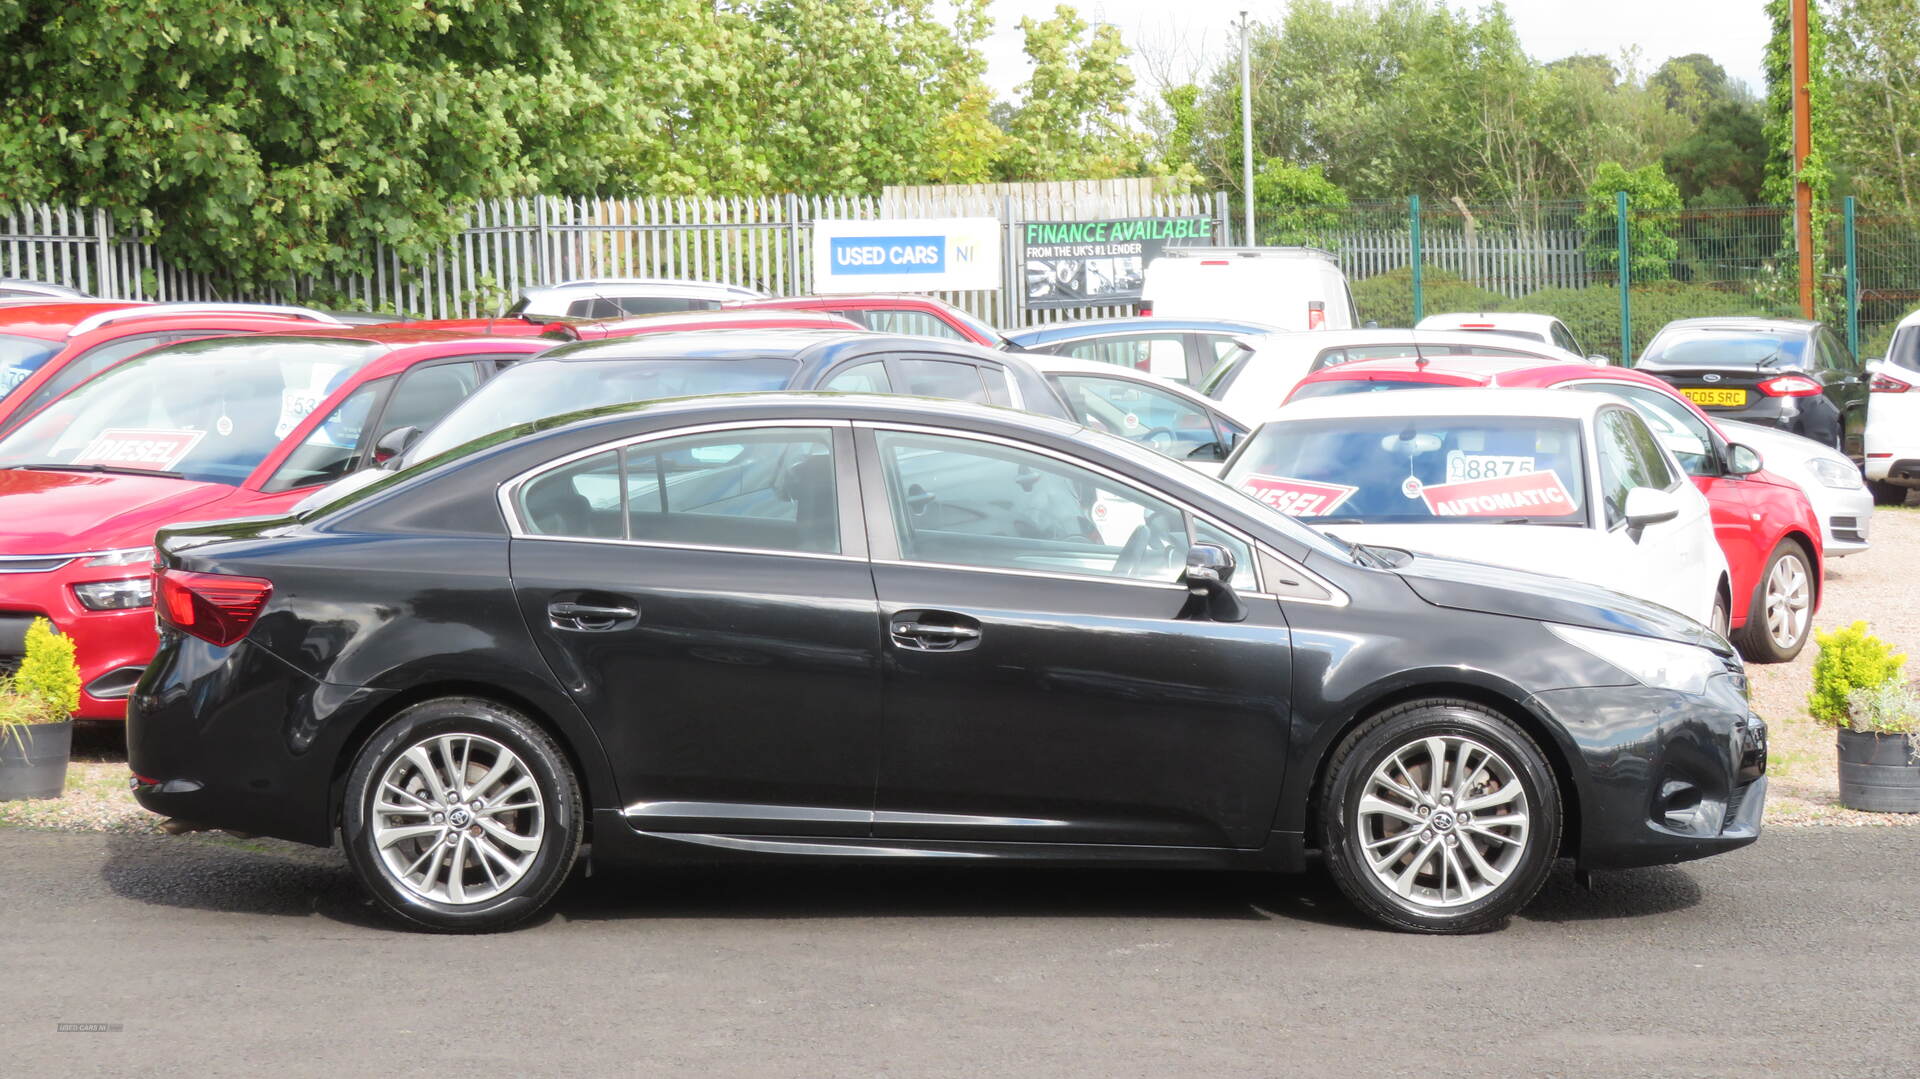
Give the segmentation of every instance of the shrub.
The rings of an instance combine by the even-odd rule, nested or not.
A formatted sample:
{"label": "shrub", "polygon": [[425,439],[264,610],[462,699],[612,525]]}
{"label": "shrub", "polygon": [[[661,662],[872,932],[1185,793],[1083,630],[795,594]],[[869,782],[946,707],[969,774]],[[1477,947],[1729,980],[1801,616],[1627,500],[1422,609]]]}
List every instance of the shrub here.
{"label": "shrub", "polygon": [[[1920,698],[1912,687],[1896,679],[1875,686],[1855,689],[1848,696],[1848,728],[1858,732],[1884,734],[1920,734]],[[1920,756],[1920,739],[1911,744],[1915,754]]]}
{"label": "shrub", "polygon": [[72,640],[56,633],[46,619],[36,619],[27,631],[25,654],[18,671],[0,683],[0,726],[59,722],[67,718],[79,704],[80,679]]}
{"label": "shrub", "polygon": [[1615,162],[1601,163],[1587,193],[1587,205],[1579,220],[1587,234],[1587,264],[1603,272],[1618,274],[1617,192],[1627,192],[1630,206],[1627,225],[1630,280],[1654,281],[1669,278],[1680,245],[1673,231],[1682,202],[1678,189],[1665,175],[1659,163],[1651,163],[1631,172]]}
{"label": "shrub", "polygon": [[1886,642],[1872,635],[1864,621],[1857,621],[1846,628],[1829,633],[1816,630],[1815,637],[1820,649],[1813,668],[1813,689],[1808,699],[1808,713],[1818,722],[1837,727],[1850,725],[1849,698],[1857,690],[1877,690],[1889,683],[1898,683],[1900,671],[1906,659],[1904,654],[1894,653]]}
{"label": "shrub", "polygon": [[[1410,327],[1413,323],[1412,275],[1410,268],[1404,267],[1352,282],[1351,289],[1361,322],[1374,321],[1384,327]],[[1502,303],[1512,303],[1499,293],[1470,284],[1455,274],[1425,266],[1422,276],[1425,312],[1429,314],[1499,310]]]}

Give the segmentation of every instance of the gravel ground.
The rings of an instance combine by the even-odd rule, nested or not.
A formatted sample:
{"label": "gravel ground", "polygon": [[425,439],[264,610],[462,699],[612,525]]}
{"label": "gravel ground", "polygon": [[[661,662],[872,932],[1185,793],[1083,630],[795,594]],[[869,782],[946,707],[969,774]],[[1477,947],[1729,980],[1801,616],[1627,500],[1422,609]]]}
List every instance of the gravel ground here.
{"label": "gravel ground", "polygon": [[[1811,643],[1792,664],[1750,666],[1754,708],[1769,721],[1772,746],[1767,823],[1782,825],[1920,825],[1920,815],[1885,815],[1854,812],[1837,805],[1836,753],[1833,732],[1814,723],[1804,711],[1816,649]],[[1825,593],[1815,626],[1829,630],[1862,619],[1899,650],[1920,656],[1920,606],[1903,574],[1920,564],[1920,506],[1877,510],[1871,550],[1829,563]],[[74,755],[64,796],[57,800],[0,803],[0,824],[131,834],[158,834],[159,819],[141,809],[127,791],[123,735],[118,723],[84,723],[76,726]],[[1920,676],[1920,658],[1911,672]]]}

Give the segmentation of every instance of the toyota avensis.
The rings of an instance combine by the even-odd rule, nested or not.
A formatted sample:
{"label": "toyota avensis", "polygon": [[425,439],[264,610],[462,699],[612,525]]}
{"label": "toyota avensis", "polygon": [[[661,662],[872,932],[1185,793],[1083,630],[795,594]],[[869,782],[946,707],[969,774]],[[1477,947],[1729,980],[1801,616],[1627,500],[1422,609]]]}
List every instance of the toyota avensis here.
{"label": "toyota avensis", "polygon": [[[1746,708],[1742,667],[1724,639],[1668,610],[1576,582],[1336,541],[1149,449],[1060,421],[987,406],[897,397],[779,393],[671,400],[541,420],[462,445],[304,515],[165,529],[155,565],[162,644],[130,702],[128,756],[138,800],[182,823],[344,846],[355,873],[384,907],[413,925],[445,930],[502,929],[543,909],[590,842],[591,858],[838,857],[1295,870],[1317,848],[1345,895],[1399,929],[1455,933],[1495,926],[1533,897],[1557,854],[1594,868],[1666,863],[1729,851],[1757,838],[1765,794],[1765,725]],[[1140,523],[1116,543],[1096,519],[1123,513]]]}

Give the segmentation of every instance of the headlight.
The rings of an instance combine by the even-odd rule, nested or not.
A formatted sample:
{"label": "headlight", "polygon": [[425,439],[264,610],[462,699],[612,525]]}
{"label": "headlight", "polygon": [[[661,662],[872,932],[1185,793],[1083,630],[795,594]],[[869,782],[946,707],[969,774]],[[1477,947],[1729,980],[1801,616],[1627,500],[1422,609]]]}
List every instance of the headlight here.
{"label": "headlight", "polygon": [[149,546],[123,549],[106,552],[88,559],[83,565],[90,566],[119,566],[153,562],[155,549]]}
{"label": "headlight", "polygon": [[1547,623],[1546,627],[1563,640],[1620,669],[1646,686],[1698,695],[1704,693],[1710,677],[1727,670],[1720,658],[1706,648],[1640,636]]}
{"label": "headlight", "polygon": [[1806,462],[1808,470],[1825,486],[1845,490],[1858,489],[1864,485],[1860,471],[1849,463],[1845,463],[1824,457],[1811,458]]}
{"label": "headlight", "polygon": [[148,607],[152,605],[152,576],[134,578],[77,584],[72,587],[75,595],[86,608],[96,611],[121,610]]}

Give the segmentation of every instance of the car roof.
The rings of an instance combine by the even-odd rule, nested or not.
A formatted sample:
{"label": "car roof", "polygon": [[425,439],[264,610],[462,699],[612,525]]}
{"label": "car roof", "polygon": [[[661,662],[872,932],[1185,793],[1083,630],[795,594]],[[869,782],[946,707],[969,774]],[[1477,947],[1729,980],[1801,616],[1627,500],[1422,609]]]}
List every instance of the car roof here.
{"label": "car roof", "polygon": [[88,300],[84,301],[50,301],[0,306],[0,333],[39,338],[52,341],[63,341],[70,335],[73,327],[88,317],[143,306],[142,301],[112,300]]}
{"label": "car roof", "polygon": [[932,296],[908,293],[856,293],[852,294],[812,295],[785,297],[763,297],[729,302],[724,309],[843,306],[856,309],[863,304],[904,304],[916,306],[923,305],[961,311],[956,305]]}
{"label": "car roof", "polygon": [[1154,315],[1045,324],[1001,332],[1010,340],[1023,345],[1072,339],[1136,333],[1158,330],[1181,332],[1217,332],[1230,335],[1282,333],[1288,332],[1285,328],[1251,321],[1208,318],[1162,318]]}
{"label": "car roof", "polygon": [[1820,325],[1817,321],[1801,319],[1758,316],[1720,316],[1686,318],[1669,321],[1658,333],[1663,334],[1671,330],[1720,330],[1742,332],[1794,332],[1805,333]]}
{"label": "car roof", "polygon": [[1410,390],[1386,394],[1355,394],[1307,399],[1289,403],[1272,415],[1273,420],[1300,420],[1428,416],[1522,416],[1583,419],[1607,404],[1618,404],[1616,399],[1599,394],[1542,389],[1455,388],[1427,390]]}
{"label": "car roof", "polygon": [[725,308],[715,311],[671,312],[574,324],[558,324],[548,331],[564,338],[574,334],[582,340],[649,333],[740,329],[818,329],[856,332],[864,330],[859,324],[832,314],[801,309],[754,308]]}
{"label": "car roof", "polygon": [[1450,312],[1425,316],[1416,325],[1415,329],[1456,329],[1463,323],[1476,323],[1498,328],[1535,329],[1543,333],[1560,319],[1547,314],[1520,312]]}
{"label": "car roof", "polygon": [[727,283],[677,279],[640,277],[609,277],[573,279],[522,289],[521,294],[527,296],[544,293],[582,292],[592,294],[607,292],[618,293],[642,289],[648,294],[669,296],[712,297],[716,295],[747,297],[757,297],[762,294],[752,289]]}

